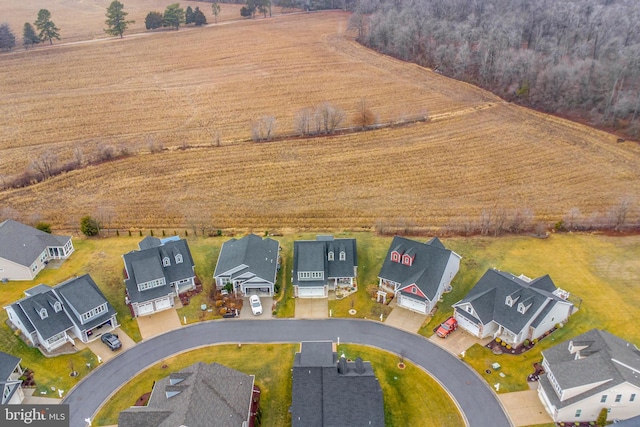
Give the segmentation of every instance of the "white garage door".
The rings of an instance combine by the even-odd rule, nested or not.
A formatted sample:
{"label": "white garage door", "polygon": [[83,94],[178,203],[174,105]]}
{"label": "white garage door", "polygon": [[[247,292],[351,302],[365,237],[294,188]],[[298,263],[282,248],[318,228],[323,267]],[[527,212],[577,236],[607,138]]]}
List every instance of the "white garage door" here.
{"label": "white garage door", "polygon": [[325,294],[324,287],[299,287],[298,290],[298,297],[303,298],[316,298],[325,297]]}
{"label": "white garage door", "polygon": [[154,312],[153,302],[149,302],[147,303],[139,304],[137,308],[138,314],[138,316],[141,316],[150,314]]}
{"label": "white garage door", "polygon": [[470,333],[476,336],[480,335],[479,334],[479,326],[476,324],[467,319],[461,315],[456,315],[458,316],[455,316],[457,321],[458,321],[459,326],[466,330]]}
{"label": "white garage door", "polygon": [[426,302],[418,301],[414,299],[409,297],[401,296],[399,300],[398,304],[409,309],[417,311],[421,313],[426,313]]}
{"label": "white garage door", "polygon": [[168,297],[158,300],[155,301],[156,311],[158,311],[166,309],[171,307],[171,302],[169,298],[170,297]]}

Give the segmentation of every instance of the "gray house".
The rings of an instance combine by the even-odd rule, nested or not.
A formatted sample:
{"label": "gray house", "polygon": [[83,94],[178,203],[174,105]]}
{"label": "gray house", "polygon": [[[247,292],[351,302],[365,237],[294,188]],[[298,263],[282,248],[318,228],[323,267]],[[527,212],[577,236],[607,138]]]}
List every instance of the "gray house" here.
{"label": "gray house", "polygon": [[294,297],[307,298],[327,298],[329,290],[334,290],[338,287],[356,287],[357,269],[356,239],[335,239],[331,236],[317,236],[316,240],[302,241],[295,241],[292,279],[294,291]]}
{"label": "gray house", "polygon": [[0,391],[2,392],[0,402],[1,405],[10,404],[20,404],[24,399],[24,393],[21,386],[23,381],[19,378],[24,374],[20,364],[21,359],[0,351]]}
{"label": "gray house", "polygon": [[123,255],[125,268],[126,302],[130,307],[133,317],[148,315],[174,307],[174,298],[187,291],[195,289],[195,266],[187,242],[175,236],[164,239],[160,239],[153,237],[147,237],[139,243],[139,250],[135,250]]}
{"label": "gray house", "polygon": [[279,242],[269,238],[263,239],[254,234],[250,234],[240,239],[232,239],[225,242],[222,246],[217,262],[214,274],[215,283],[219,289],[231,283],[235,291],[246,295],[250,293],[260,292],[272,296],[274,292],[274,288],[279,267]]}
{"label": "gray house", "polygon": [[41,284],[25,291],[26,297],[8,306],[4,307],[13,326],[20,330],[26,339],[34,346],[40,346],[44,351],[49,352],[69,342],[74,344],[76,338],[86,343],[99,336],[101,332],[109,331],[117,327],[116,312],[89,275],[85,275],[69,280],[52,287]]}
{"label": "gray house", "polygon": [[593,329],[568,341],[556,345],[542,352],[545,374],[541,375],[538,385],[538,395],[544,406],[555,422],[573,423],[596,420],[603,407],[609,411],[608,420],[619,419],[624,420],[635,418],[635,423],[628,423],[634,426],[640,425],[640,372],[640,350],[633,344],[602,330]]}
{"label": "gray house", "polygon": [[291,418],[293,427],[383,427],[385,423],[382,389],[373,371],[371,363],[358,358],[353,362],[348,362],[344,357],[338,358],[337,353],[333,351],[333,343],[328,342],[302,342],[300,352],[295,354],[293,372]]}
{"label": "gray house", "polygon": [[69,257],[74,250],[70,236],[58,236],[46,233],[34,228],[12,220],[5,220],[0,225],[0,279],[17,280],[33,280],[42,269],[52,260],[63,260]]}
{"label": "gray house", "polygon": [[439,239],[435,238],[426,243],[419,242],[401,237],[395,236],[390,246],[379,275],[379,287],[394,294],[398,306],[425,314],[429,314],[434,308],[445,290],[450,287],[453,279],[458,272],[461,258],[458,254],[446,248]]}
{"label": "gray house", "polygon": [[260,390],[254,386],[255,377],[237,371],[216,363],[210,364],[199,362],[158,381],[154,385],[147,406],[134,406],[119,413],[118,427],[174,427],[178,426],[201,427],[247,427],[253,424],[258,408]]}
{"label": "gray house", "polygon": [[534,279],[521,275],[517,277],[511,274],[494,269],[489,269],[464,298],[453,305],[454,315],[460,327],[479,338],[491,337],[498,338],[515,347],[521,344],[527,339],[531,340],[539,337],[559,324],[566,322],[573,311],[574,305],[567,300],[569,293],[556,287],[551,278],[547,275]]}

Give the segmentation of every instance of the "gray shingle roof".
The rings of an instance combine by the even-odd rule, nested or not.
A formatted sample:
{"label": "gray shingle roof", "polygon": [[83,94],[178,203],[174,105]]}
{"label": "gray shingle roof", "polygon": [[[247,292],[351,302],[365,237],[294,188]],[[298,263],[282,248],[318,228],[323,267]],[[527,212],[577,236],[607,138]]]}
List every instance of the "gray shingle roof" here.
{"label": "gray shingle roof", "polygon": [[[16,302],[11,305],[16,313],[22,312],[27,321],[22,323],[26,325],[31,325],[30,333],[33,327],[39,332],[43,339],[47,340],[57,334],[67,330],[73,326],[72,322],[63,309],[56,313],[53,307],[53,303],[58,300],[64,306],[64,302],[60,301],[51,287],[47,292],[40,292],[22,299]],[[47,309],[47,317],[42,319],[38,313],[41,308]]]}
{"label": "gray shingle roof", "polygon": [[18,365],[20,363],[21,359],[13,356],[7,353],[0,352],[0,381],[6,381]]}
{"label": "gray shingle roof", "polygon": [[[551,372],[562,389],[568,389],[604,381],[604,384],[582,393],[570,399],[561,402],[557,396],[546,375],[541,378],[541,382],[553,404],[558,408],[566,406],[625,382],[628,382],[640,388],[640,377],[627,365],[640,372],[640,351],[632,344],[603,330],[593,329],[585,333],[541,352],[549,367]],[[569,351],[569,342],[573,342],[574,350],[579,351],[580,357],[576,360],[576,354]]]}
{"label": "gray shingle roof", "polygon": [[[528,282],[511,274],[494,269],[489,269],[461,301],[452,306],[456,307],[465,303],[470,303],[484,326],[494,321],[516,334],[517,334],[533,320],[533,324],[537,323],[536,313],[542,308],[542,316],[549,311],[548,305],[553,305],[564,301],[552,293],[551,284],[556,289],[549,277],[545,276]],[[520,313],[517,308],[519,303],[530,305],[525,313]],[[507,295],[516,299],[511,307],[506,304]]]}
{"label": "gray shingle roof", "polygon": [[214,278],[242,265],[247,267],[231,274],[233,279],[239,275],[250,273],[262,279],[274,284],[277,270],[279,251],[279,243],[275,240],[269,238],[263,239],[254,234],[250,234],[240,239],[232,239],[225,242],[222,246],[214,274]]}
{"label": "gray shingle roof", "polygon": [[254,380],[253,376],[247,375],[216,363],[210,364],[199,362],[178,372],[185,379],[172,386],[171,381],[173,374],[156,382],[147,407],[133,407],[120,413],[118,425],[122,427],[173,427],[182,425],[192,427],[240,427],[244,421],[248,420],[252,396]]}
{"label": "gray shingle roof", "polygon": [[[390,246],[379,274],[380,278],[400,283],[402,287],[415,283],[422,292],[431,300],[436,296],[437,292],[452,251],[445,248],[438,238],[433,238],[427,243],[422,243],[399,236],[395,236]],[[410,266],[390,260],[393,251],[415,255],[414,263]],[[411,293],[403,293],[411,297]]]}
{"label": "gray shingle roof", "polygon": [[[339,427],[348,426],[352,427],[367,426],[381,427],[385,425],[382,390],[370,363],[358,359],[354,362],[347,362],[343,358],[336,364],[337,355],[332,352],[331,343],[303,343],[301,353],[297,353],[294,360],[291,410],[293,427]],[[314,360],[318,360],[318,366],[308,366]],[[316,356],[306,352],[322,352]],[[335,362],[327,364],[330,359]]]}
{"label": "gray shingle roof", "polygon": [[[316,240],[311,241],[301,240],[294,242],[293,279],[293,284],[304,287],[321,286],[325,284],[327,279],[332,278],[350,278],[354,277],[354,269],[357,265],[357,248],[355,239],[334,239],[330,236],[318,236]],[[304,280],[298,281],[298,271],[324,271],[325,281]],[[334,261],[328,261],[328,254],[331,249],[334,253]],[[345,260],[340,260],[339,254],[343,250],[345,254]]]}
{"label": "gray shingle roof", "polygon": [[[94,281],[89,274],[84,275],[61,283],[53,288],[61,297],[71,320],[82,330],[89,330],[103,323],[116,314],[115,310]],[[105,303],[107,304],[107,310],[98,316],[83,324],[79,316]],[[70,309],[72,306],[75,310]]]}
{"label": "gray shingle roof", "polygon": [[[169,283],[195,277],[193,260],[187,242],[181,239],[150,240],[146,237],[140,244],[140,250],[135,250],[123,255],[125,266],[130,277],[124,281],[130,301],[138,303],[155,299],[173,293]],[[165,277],[166,284],[140,292],[137,287],[137,283],[143,283]],[[163,257],[169,257],[170,266],[163,266]],[[183,263],[176,263],[175,258],[177,254],[182,255]],[[156,241],[160,241],[161,245],[155,246]]]}
{"label": "gray shingle roof", "polygon": [[24,266],[31,266],[33,263],[47,247],[53,246],[58,247],[63,246],[72,238],[69,236],[58,236],[46,233],[13,220],[8,219],[0,223],[0,257]]}

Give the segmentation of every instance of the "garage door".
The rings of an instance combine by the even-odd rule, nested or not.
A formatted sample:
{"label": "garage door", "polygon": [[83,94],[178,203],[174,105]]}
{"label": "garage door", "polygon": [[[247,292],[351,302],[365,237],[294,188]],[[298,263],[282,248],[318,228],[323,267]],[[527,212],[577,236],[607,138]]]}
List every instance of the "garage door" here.
{"label": "garage door", "polygon": [[158,300],[155,301],[156,311],[158,311],[166,309],[171,307],[171,302],[169,298],[167,298],[169,297]]}
{"label": "garage door", "polygon": [[147,303],[143,303],[138,305],[137,312],[138,310],[138,316],[141,316],[150,314],[154,312],[153,302],[149,302]]}
{"label": "garage door", "polygon": [[459,315],[455,316],[457,321],[458,321],[459,326],[466,330],[470,333],[476,336],[480,335],[479,334],[479,326],[476,324],[467,319],[462,315]]}
{"label": "garage door", "polygon": [[418,301],[412,298],[404,296],[400,296],[399,305],[409,309],[417,311],[421,313],[426,313],[426,302]]}
{"label": "garage door", "polygon": [[298,297],[303,298],[318,298],[325,297],[325,294],[324,287],[299,287],[298,290]]}

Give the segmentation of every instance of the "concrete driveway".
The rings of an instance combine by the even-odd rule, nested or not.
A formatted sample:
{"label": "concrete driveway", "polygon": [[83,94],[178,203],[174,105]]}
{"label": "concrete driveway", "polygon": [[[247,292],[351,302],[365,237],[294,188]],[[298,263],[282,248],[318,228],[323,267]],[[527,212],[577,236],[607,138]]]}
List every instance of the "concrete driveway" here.
{"label": "concrete driveway", "polygon": [[446,338],[440,338],[435,333],[429,337],[429,340],[455,355],[459,355],[468,348],[477,343],[484,345],[491,341],[491,337],[481,340],[460,328],[453,332]]}
{"label": "concrete driveway", "polygon": [[91,350],[94,354],[102,359],[103,363],[111,359],[123,351],[133,347],[135,343],[126,333],[119,328],[117,328],[110,332],[117,335],[122,344],[121,350],[111,351],[107,345],[103,343],[99,337],[90,342],[85,344],[78,340],[76,342],[77,347],[85,346]]}
{"label": "concrete driveway", "polygon": [[272,311],[273,301],[273,297],[261,297],[260,299],[262,306],[264,312],[260,315],[253,315],[251,307],[249,301],[249,297],[244,297],[242,308],[239,317],[241,319],[269,319],[273,318]]}
{"label": "concrete driveway", "polygon": [[400,307],[396,304],[395,299],[388,305],[393,309],[387,318],[384,323],[391,326],[410,332],[415,333],[420,329],[428,317],[427,315],[422,314]]}
{"label": "concrete driveway", "polygon": [[528,390],[524,391],[507,393],[498,395],[498,397],[509,414],[516,427],[522,426],[543,424],[554,422],[547,412],[538,397],[537,390]]}
{"label": "concrete driveway", "polygon": [[143,339],[148,339],[171,330],[182,328],[182,324],[174,307],[163,311],[146,316],[137,317],[137,321],[140,332]]}
{"label": "concrete driveway", "polygon": [[295,318],[302,319],[319,319],[328,318],[328,298],[295,298]]}

